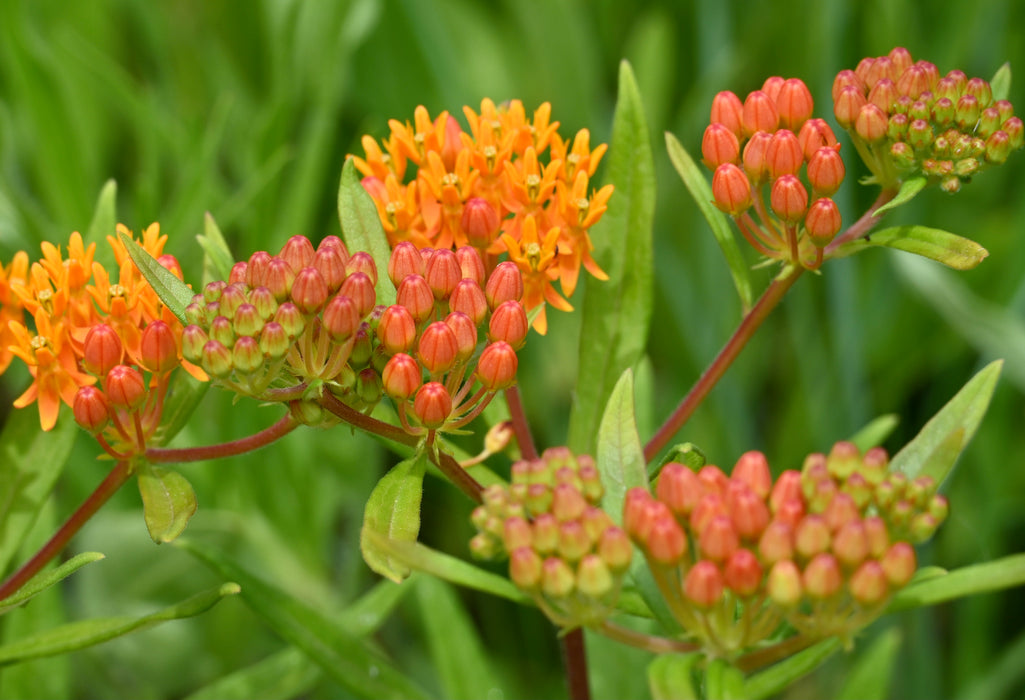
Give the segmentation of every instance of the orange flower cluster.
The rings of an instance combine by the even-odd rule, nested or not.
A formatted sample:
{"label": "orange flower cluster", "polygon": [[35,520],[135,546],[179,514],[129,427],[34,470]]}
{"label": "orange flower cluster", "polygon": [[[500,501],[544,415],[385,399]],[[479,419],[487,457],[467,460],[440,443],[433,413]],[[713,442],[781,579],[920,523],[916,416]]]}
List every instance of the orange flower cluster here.
{"label": "orange flower cluster", "polygon": [[[712,103],[709,126],[705,130],[702,143],[703,162],[714,171],[712,190],[715,206],[733,216],[743,234],[758,251],[770,258],[786,260],[813,268],[821,264],[822,250],[839,231],[841,223],[840,211],[831,197],[839,188],[846,172],[835,135],[824,120],[812,118],[814,104],[809,90],[800,79],[774,76],[767,79],[761,89],[749,93],[743,102],[732,92],[724,91],[717,94]],[[747,211],[753,206],[760,220],[756,222]],[[762,189],[769,190],[768,207]]]}
{"label": "orange flower cluster", "polygon": [[[71,234],[65,258],[59,247],[47,242],[41,243],[43,258],[30,264],[27,253],[19,251],[0,274],[0,372],[5,371],[15,356],[25,362],[35,381],[13,404],[20,409],[37,401],[42,429],[50,431],[56,423],[61,401],[73,407],[80,388],[94,385],[114,368],[150,368],[155,361],[162,366],[161,377],[180,362],[181,325],[163,305],[130,258],[124,244],[116,237],[108,236],[118,268],[118,279],[113,282],[109,272],[94,260],[96,244],[85,245],[79,232]],[[156,222],[144,230],[140,244],[179,278],[183,277],[176,258],[162,253],[167,237],[161,235]],[[145,333],[154,323],[162,326],[158,336],[165,337],[164,325],[174,337],[173,363],[166,357],[149,357]],[[90,335],[114,338],[114,343],[89,342]],[[206,379],[201,370],[185,363],[185,368],[199,378]],[[93,410],[94,428],[100,429],[101,417]],[[117,230],[131,236],[129,229],[120,224]],[[161,340],[159,353],[168,354]],[[99,328],[107,328],[103,333],[92,333]]]}
{"label": "orange flower cluster", "polygon": [[[591,149],[589,130],[581,129],[570,143],[558,134],[559,123],[550,121],[551,105],[542,104],[529,120],[520,100],[498,106],[485,98],[479,114],[464,106],[469,133],[446,111],[432,121],[425,106],[416,108],[413,124],[390,120],[391,134],[379,144],[370,136],[362,137],[365,158],[353,158],[364,178],[363,185],[373,198],[392,247],[407,240],[419,248],[454,249],[468,245],[478,249],[490,273],[503,253],[520,268],[524,283],[523,302],[528,312],[540,307],[532,326],[540,333],[546,333],[545,303],[565,312],[573,309],[567,300],[575,291],[581,265],[598,279],[608,279],[591,255],[593,247],[587,231],[603,216],[614,187],[610,185],[589,192],[590,182],[607,147],[603,144]],[[549,155],[547,165],[540,159],[547,150]],[[552,285],[559,280],[562,295]]]}

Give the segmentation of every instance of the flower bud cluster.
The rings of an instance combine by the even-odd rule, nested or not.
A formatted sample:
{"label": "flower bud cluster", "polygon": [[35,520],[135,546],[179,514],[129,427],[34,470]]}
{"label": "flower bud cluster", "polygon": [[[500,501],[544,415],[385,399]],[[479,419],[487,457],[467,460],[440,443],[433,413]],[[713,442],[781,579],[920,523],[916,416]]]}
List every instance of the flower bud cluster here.
{"label": "flower bud cluster", "polygon": [[961,70],[952,70],[943,77],[934,64],[922,60],[915,62],[906,48],[898,47],[883,56],[862,59],[855,69],[841,71],[835,78],[832,91],[837,122],[850,133],[856,147],[879,183],[891,188],[907,177],[923,175],[936,182],[947,192],[956,192],[977,173],[989,166],[1002,163],[1025,142],[1023,123],[1014,113],[1011,103],[1004,99],[996,99],[989,83],[981,78],[968,78]]}
{"label": "flower bud cluster", "polygon": [[787,470],[773,482],[768,462],[760,452],[748,452],[740,458],[729,476],[711,464],[696,471],[675,462],[663,467],[654,495],[639,487],[628,492],[624,507],[624,528],[643,553],[670,607],[682,626],[715,653],[729,654],[754,645],[776,631],[783,620],[810,636],[851,635],[879,615],[892,593],[907,584],[917,567],[913,544],[929,538],[947,514],[946,499],[935,494],[935,484],[926,477],[909,481],[898,473],[889,474],[886,452],[876,447],[862,455],[853,443],[836,443],[829,455],[809,455],[802,471]]}
{"label": "flower bud cluster", "polygon": [[462,109],[470,130],[465,131],[455,117],[444,111],[432,121],[425,107],[416,107],[413,124],[390,120],[390,135],[380,143],[366,135],[362,141],[366,158],[354,158],[355,167],[365,176],[362,183],[375,202],[391,246],[408,241],[417,247],[455,250],[463,246],[476,247],[490,272],[503,252],[520,267],[526,287],[523,302],[528,311],[541,307],[532,324],[539,333],[546,332],[545,303],[564,311],[572,308],[553,285],[557,279],[566,298],[575,292],[581,265],[598,279],[608,279],[591,255],[590,228],[603,216],[614,188],[609,184],[595,191],[589,185],[607,148],[603,143],[591,149],[589,130],[581,129],[570,142],[558,134],[558,122],[551,121],[551,104],[544,103],[529,117],[519,99],[497,106],[489,99],[484,99],[479,114],[469,107]]}
{"label": "flower bud cluster", "polygon": [[483,504],[474,510],[472,519],[479,532],[471,541],[471,551],[481,558],[509,557],[510,577],[517,586],[531,596],[553,621],[566,627],[598,623],[608,616],[616,604],[625,574],[632,558],[632,546],[627,536],[599,506],[603,493],[603,487],[593,459],[586,455],[575,456],[565,447],[547,449],[539,459],[517,461],[512,468],[512,484],[507,487],[494,485],[485,490]]}
{"label": "flower bud cluster", "polygon": [[[767,79],[761,89],[749,93],[743,101],[733,92],[718,92],[712,103],[710,121],[702,141],[703,162],[714,171],[712,189],[715,206],[733,217],[749,242],[765,256],[814,266],[821,261],[820,249],[828,244],[841,228],[841,215],[832,197],[843,181],[845,169],[836,138],[826,121],[812,117],[814,104],[808,87],[799,79],[774,76]],[[753,207],[761,222],[756,222],[747,211]],[[816,262],[804,263],[806,257],[815,258]],[[764,192],[769,194],[767,207]]]}

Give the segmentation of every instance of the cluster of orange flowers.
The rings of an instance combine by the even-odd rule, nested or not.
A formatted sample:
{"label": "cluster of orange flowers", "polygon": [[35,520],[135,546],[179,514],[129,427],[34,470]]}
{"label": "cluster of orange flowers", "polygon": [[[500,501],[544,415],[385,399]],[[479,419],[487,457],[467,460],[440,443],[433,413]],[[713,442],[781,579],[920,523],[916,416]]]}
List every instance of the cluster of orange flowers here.
{"label": "cluster of orange flowers", "polygon": [[[70,236],[65,258],[59,246],[43,241],[41,259],[30,264],[28,255],[20,250],[0,272],[0,373],[6,370],[15,356],[25,362],[34,380],[30,387],[14,402],[15,407],[22,408],[37,402],[43,430],[54,428],[62,401],[72,407],[80,388],[97,384],[97,366],[129,364],[145,367],[143,332],[153,322],[162,322],[172,329],[180,349],[181,325],[165,307],[131,260],[123,243],[116,237],[108,236],[118,268],[118,279],[112,282],[110,273],[94,259],[96,243],[85,245],[80,234],[76,232]],[[86,356],[86,338],[93,329],[103,325],[109,326],[120,340],[119,356],[92,363]],[[161,236],[158,224],[154,223],[145,230],[139,243],[166,268],[181,279],[182,273],[176,258],[162,253],[167,236]],[[186,368],[197,377],[206,379],[201,369],[184,363]],[[117,231],[132,235],[126,227],[119,225]]]}
{"label": "cluster of orange flowers", "polygon": [[[392,247],[407,240],[418,248],[453,249],[469,245],[479,250],[489,272],[503,253],[521,269],[524,285],[523,303],[528,311],[541,307],[532,324],[539,333],[546,333],[545,302],[562,311],[573,310],[567,299],[575,291],[581,265],[599,280],[608,278],[591,256],[593,248],[587,231],[603,216],[614,187],[610,185],[589,192],[590,182],[607,147],[603,144],[591,149],[589,130],[581,129],[570,143],[557,133],[559,123],[550,121],[551,105],[544,102],[529,120],[520,100],[498,106],[485,98],[479,114],[467,106],[463,111],[470,128],[466,133],[455,118],[445,111],[432,121],[425,106],[416,108],[413,124],[390,120],[391,134],[380,143],[367,135],[361,140],[366,157],[353,159],[364,177],[363,184],[373,198]],[[552,285],[559,280],[562,295]],[[548,150],[548,164],[540,159]]]}

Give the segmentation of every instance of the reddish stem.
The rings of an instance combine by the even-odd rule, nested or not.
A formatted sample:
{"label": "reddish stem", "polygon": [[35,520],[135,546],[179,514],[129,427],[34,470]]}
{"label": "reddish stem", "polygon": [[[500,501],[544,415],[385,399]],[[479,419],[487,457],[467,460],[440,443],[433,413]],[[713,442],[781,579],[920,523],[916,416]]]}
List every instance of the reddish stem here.
{"label": "reddish stem", "polygon": [[271,426],[252,435],[230,442],[199,447],[174,449],[175,448],[150,448],[145,451],[145,458],[151,463],[183,463],[241,455],[263,447],[286,435],[300,425],[288,412],[283,417]]}
{"label": "reddish stem", "polygon": [[883,189],[871,207],[862,216],[843,233],[835,238],[824,250],[826,258],[839,247],[845,243],[855,240],[864,236],[877,224],[881,217],[876,215],[877,210],[893,199],[898,193],[898,189]]}
{"label": "reddish stem", "polygon": [[589,700],[591,696],[589,685],[584,634],[582,628],[577,628],[564,634],[560,639],[563,658],[566,669],[567,681],[570,700]]}
{"label": "reddish stem", "polygon": [[529,425],[523,407],[518,385],[513,385],[505,390],[505,395],[510,414],[513,430],[520,448],[521,456],[525,459],[538,459],[538,454]]}
{"label": "reddish stem", "polygon": [[119,461],[97,488],[79,507],[37,553],[0,586],[0,601],[12,595],[37,574],[56,556],[64,549],[72,538],[81,528],[110,498],[128,480],[132,473],[131,462]]}

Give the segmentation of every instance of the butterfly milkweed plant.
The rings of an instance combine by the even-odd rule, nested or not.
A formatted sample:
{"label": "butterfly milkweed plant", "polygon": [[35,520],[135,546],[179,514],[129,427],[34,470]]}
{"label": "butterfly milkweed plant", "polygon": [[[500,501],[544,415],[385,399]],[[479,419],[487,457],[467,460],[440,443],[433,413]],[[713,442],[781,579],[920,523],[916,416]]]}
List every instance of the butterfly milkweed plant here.
{"label": "butterfly milkweed plant", "polygon": [[[180,688],[168,677],[159,695],[374,698],[595,696],[648,691],[653,698],[760,698],[812,688],[846,697],[885,697],[900,650],[903,611],[1025,583],[1022,554],[994,558],[981,545],[963,566],[930,543],[946,527],[974,531],[982,511],[961,515],[952,470],[981,424],[1003,368],[999,358],[952,378],[962,389],[937,395],[930,412],[845,424],[824,440],[816,421],[848,415],[833,387],[858,394],[869,370],[883,383],[904,372],[929,388],[942,364],[873,358],[897,340],[879,324],[894,288],[883,278],[864,289],[851,285],[850,258],[893,256],[936,295],[962,271],[987,268],[988,247],[1016,256],[1002,240],[976,240],[967,219],[951,217],[961,232],[912,223],[909,202],[928,197],[942,222],[952,198],[969,197],[1024,146],[1025,127],[1011,102],[1009,65],[986,81],[899,48],[836,70],[831,87],[773,74],[750,86],[699,80],[702,124],[670,131],[655,149],[631,64],[621,63],[613,115],[567,129],[556,92],[548,103],[498,95],[366,120],[342,163],[334,227],[295,232],[260,248],[233,222],[231,247],[210,214],[196,249],[176,218],[141,226],[118,222],[111,183],[86,233],[55,233],[0,260],[0,362],[12,407],[3,434],[0,612],[12,616],[0,646],[0,692],[31,692],[42,664],[103,653],[99,643],[179,618],[217,619],[217,645],[236,646],[256,634],[259,652],[204,662],[206,688]],[[13,624],[59,591],[71,596],[102,566],[116,566],[106,609]],[[175,566],[189,567],[174,600],[127,610],[117,592]],[[160,548],[111,546],[112,564],[94,564],[117,532],[98,517],[112,498],[144,516],[115,521],[118,532],[146,532]],[[706,221],[655,226],[655,179]],[[199,650],[170,633],[145,644],[162,664],[200,664]],[[673,295],[692,295],[700,278],[711,297],[685,319],[673,312]],[[303,540],[316,517],[336,532],[330,547]],[[898,344],[932,344],[938,356],[954,330],[943,328]],[[815,685],[815,669],[833,658],[843,685]],[[705,242],[722,253],[710,271],[687,257]],[[786,440],[764,440],[783,412],[797,411]],[[214,486],[228,480],[251,484],[218,501]],[[770,376],[759,395],[738,388],[760,371]],[[794,324],[789,337],[771,320],[781,308]],[[346,577],[362,584],[351,596],[330,583]],[[306,471],[268,447],[280,440]],[[334,181],[316,184],[315,203],[334,192]],[[271,526],[274,516],[300,524],[284,534]],[[953,314],[964,295],[935,300]],[[829,308],[797,289],[831,296]],[[80,504],[57,512],[72,493]],[[609,675],[637,679],[618,687]]]}

